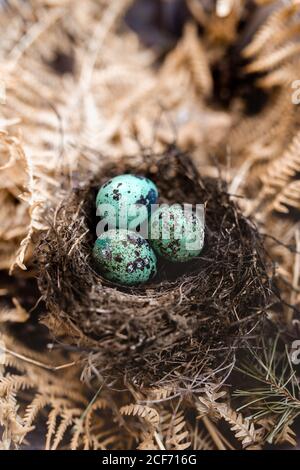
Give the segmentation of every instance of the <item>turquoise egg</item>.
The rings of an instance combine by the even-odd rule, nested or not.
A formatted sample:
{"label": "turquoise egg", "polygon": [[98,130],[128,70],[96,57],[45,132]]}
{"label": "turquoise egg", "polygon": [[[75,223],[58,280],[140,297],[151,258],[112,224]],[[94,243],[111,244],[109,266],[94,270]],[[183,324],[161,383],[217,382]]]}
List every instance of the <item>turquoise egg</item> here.
{"label": "turquoise egg", "polygon": [[99,190],[96,198],[97,214],[109,224],[108,229],[120,228],[135,229],[138,225],[143,223],[150,215],[151,205],[156,203],[158,196],[158,191],[156,186],[152,181],[145,177],[128,174],[124,174],[115,177],[106,182]]}
{"label": "turquoise egg", "polygon": [[110,230],[105,232],[96,240],[93,251],[93,256],[104,277],[119,284],[132,286],[144,283],[153,277],[156,273],[156,257],[154,252],[148,242],[148,241],[135,232],[124,229]]}
{"label": "turquoise egg", "polygon": [[179,204],[175,204],[171,206],[162,206],[152,215],[150,223],[151,235],[151,244],[157,254],[166,259],[172,262],[185,262],[200,254],[204,245],[204,221],[193,211],[185,211],[183,206]]}

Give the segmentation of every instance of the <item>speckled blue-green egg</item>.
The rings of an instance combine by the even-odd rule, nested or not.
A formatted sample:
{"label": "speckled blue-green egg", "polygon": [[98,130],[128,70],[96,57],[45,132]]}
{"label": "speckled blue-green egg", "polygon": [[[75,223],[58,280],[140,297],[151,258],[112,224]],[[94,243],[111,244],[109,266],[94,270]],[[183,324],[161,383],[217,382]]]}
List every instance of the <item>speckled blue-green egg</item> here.
{"label": "speckled blue-green egg", "polygon": [[157,254],[166,259],[172,262],[184,262],[199,255],[203,249],[204,243],[204,218],[202,218],[194,211],[185,210],[180,204],[175,204],[171,206],[162,206],[152,215],[150,224],[151,234],[151,244]]}
{"label": "speckled blue-green egg", "polygon": [[124,174],[115,177],[106,182],[99,190],[96,198],[97,214],[108,223],[110,229],[119,228],[135,229],[138,224],[142,224],[150,215],[151,205],[156,203],[158,196],[158,191],[156,185],[149,179],[142,176],[138,176],[129,174]]}
{"label": "speckled blue-green egg", "polygon": [[146,282],[152,278],[156,273],[156,256],[148,241],[135,232],[124,229],[119,229],[115,230],[109,230],[105,232],[96,240],[93,251],[93,255],[96,262],[104,277],[119,284],[131,286],[138,285]]}

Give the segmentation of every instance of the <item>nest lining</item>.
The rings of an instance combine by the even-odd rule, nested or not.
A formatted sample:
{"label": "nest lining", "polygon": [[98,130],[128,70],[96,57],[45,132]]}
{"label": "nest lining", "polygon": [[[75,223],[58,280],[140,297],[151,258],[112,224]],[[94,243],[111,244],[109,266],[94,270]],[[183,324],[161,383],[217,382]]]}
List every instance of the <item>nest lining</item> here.
{"label": "nest lining", "polygon": [[[202,179],[189,156],[172,146],[166,153],[158,155],[145,154],[134,157],[124,157],[114,164],[110,163],[102,167],[96,179],[85,181],[79,189],[73,189],[52,216],[50,229],[38,245],[37,256],[40,269],[38,282],[49,311],[44,320],[56,336],[82,349],[102,376],[110,379],[122,379],[138,385],[154,386],[161,385],[187,387],[187,382],[192,381],[199,386],[208,371],[221,370],[229,364],[235,349],[244,337],[257,334],[272,292],[267,259],[262,242],[255,226],[243,216],[230,198],[222,181]],[[151,283],[138,287],[121,287],[107,281],[96,271],[91,255],[96,232],[95,194],[98,187],[110,177],[127,172],[146,175],[157,184],[160,194],[160,202],[206,203],[206,238],[205,247],[200,257],[188,263],[172,265],[160,261],[159,274]]]}

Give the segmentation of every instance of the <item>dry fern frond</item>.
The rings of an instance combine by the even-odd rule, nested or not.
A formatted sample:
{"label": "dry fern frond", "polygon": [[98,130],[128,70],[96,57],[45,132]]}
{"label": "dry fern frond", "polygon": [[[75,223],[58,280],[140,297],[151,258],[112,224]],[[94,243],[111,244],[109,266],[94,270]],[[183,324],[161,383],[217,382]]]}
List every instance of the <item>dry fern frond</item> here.
{"label": "dry fern frond", "polygon": [[300,54],[300,44],[288,44],[283,46],[279,49],[269,54],[267,58],[265,57],[260,58],[250,64],[245,68],[246,72],[251,73],[265,72],[278,66],[290,59]]}
{"label": "dry fern frond", "polygon": [[286,186],[286,184],[300,172],[300,133],[298,132],[294,137],[292,141],[287,149],[280,158],[270,163],[266,173],[262,178],[264,185],[263,191],[267,194],[273,194],[278,192],[278,191]]}
{"label": "dry fern frond", "polygon": [[[143,421],[146,426],[143,430],[139,438],[139,442],[138,449],[142,450],[151,449],[164,449],[164,447],[157,432],[160,421],[160,415],[158,411],[152,407],[146,405],[142,405],[133,403],[132,404],[121,407],[119,411],[121,415],[129,417],[134,417],[139,418]],[[134,432],[133,428],[131,432]]]}
{"label": "dry fern frond", "polygon": [[201,396],[200,394],[199,398],[199,402],[197,404],[197,409],[199,414],[198,418],[202,418],[202,417],[207,415],[215,419],[216,415],[217,401],[225,397],[227,392],[225,390],[221,390],[221,391],[211,389],[211,390],[207,389],[205,392],[205,395]]}
{"label": "dry fern frond", "polygon": [[74,424],[74,418],[81,414],[83,410],[77,409],[72,409],[70,410],[63,410],[60,415],[61,420],[60,423],[57,428],[53,438],[53,443],[51,447],[51,450],[56,450],[61,442],[62,442],[68,428]]}
{"label": "dry fern frond", "polygon": [[239,441],[241,441],[243,447],[255,444],[260,439],[260,435],[255,428],[254,423],[248,418],[244,418],[241,413],[238,413],[230,408],[227,404],[223,404],[218,406],[217,410],[221,418],[228,422],[231,430]]}
{"label": "dry fern frond", "polygon": [[10,394],[8,398],[0,398],[0,430],[2,427],[3,433],[0,439],[0,448],[3,450],[8,450],[13,446],[17,446],[21,444],[27,434],[32,431],[33,428],[27,426],[22,418],[19,413],[17,402],[14,395]]}
{"label": "dry fern frond", "polygon": [[278,87],[279,88],[285,88],[290,87],[292,81],[291,77],[295,77],[295,65],[294,61],[282,65],[277,69],[268,73],[268,74],[264,75],[256,80],[257,86],[266,89],[270,89]]}
{"label": "dry fern frond", "polygon": [[243,160],[248,159],[255,161],[260,161],[267,162],[278,156],[284,149],[289,140],[294,125],[296,109],[291,100],[290,90],[283,89],[273,96],[273,100],[265,108],[261,113],[256,116],[246,117],[233,126],[227,140],[228,151],[235,165],[239,165]]}
{"label": "dry fern frond", "polygon": [[[14,445],[18,446],[21,445],[26,435],[32,431],[38,418],[40,418],[46,413],[49,406],[55,410],[57,418],[61,418],[67,411],[73,415],[78,405],[85,406],[86,398],[79,392],[84,389],[77,378],[77,384],[73,375],[73,382],[64,380],[63,376],[57,376],[52,372],[39,369],[41,368],[33,363],[39,364],[38,360],[33,361],[34,354],[26,348],[22,347],[18,350],[18,345],[12,342],[10,337],[2,335],[1,342],[3,351],[1,356],[4,372],[0,377],[0,390],[2,415],[1,424],[4,428],[4,440],[10,435],[10,446]],[[52,431],[55,435],[56,430],[53,419],[51,421]],[[65,428],[61,426],[57,435],[61,436]],[[57,447],[59,444],[60,440],[58,437],[54,442]],[[12,421],[13,419],[19,431],[14,431],[14,425]],[[10,350],[15,350],[16,355],[11,355]],[[28,356],[28,361],[24,360],[26,352]],[[50,410],[50,419],[53,414]]]}
{"label": "dry fern frond", "polygon": [[153,433],[149,432],[151,433],[145,433],[143,437],[142,435],[142,440],[140,444],[138,445],[137,449],[140,450],[158,450],[160,449],[158,445],[154,441],[154,437]]}
{"label": "dry fern frond", "polygon": [[[80,369],[73,365],[62,372],[58,369],[51,372],[42,368],[42,363],[38,362],[39,354],[34,361],[35,354],[24,347],[20,347],[19,353],[17,344],[12,345],[9,337],[2,335],[2,341],[7,345],[6,354],[2,361],[5,375],[0,376],[1,390],[0,395],[0,425],[4,430],[2,445],[7,447],[20,446],[25,447],[24,439],[34,429],[37,424],[42,431],[41,438],[45,440],[44,444],[46,449],[58,449],[62,448],[79,449],[113,449],[132,448],[133,442],[141,433],[136,431],[129,435],[120,420],[118,409],[111,399],[107,400],[105,396],[99,396],[96,400],[87,401],[91,390],[80,381]],[[149,413],[145,413],[144,418],[155,424],[156,416],[149,407]],[[15,355],[11,355],[8,351],[12,351],[13,347]],[[60,354],[53,354],[58,358]],[[26,361],[26,352],[28,356]]]}
{"label": "dry fern frond", "polygon": [[[0,190],[1,212],[1,222],[0,237],[2,242],[0,248],[0,258],[4,258],[1,263],[1,268],[10,269],[13,258],[17,256],[19,245],[28,231],[28,226],[30,223],[30,211],[28,202],[24,200],[26,191],[29,191],[30,171],[28,161],[25,156],[20,140],[13,136],[6,131],[0,131]],[[23,256],[19,257],[21,266],[25,258],[25,251]]]}
{"label": "dry fern frond", "polygon": [[[201,29],[190,23],[183,27],[183,36],[161,66],[155,51],[142,47],[136,35],[126,27],[117,28],[131,0],[60,0],[7,1],[0,15],[1,44],[0,49],[1,77],[6,88],[6,104],[0,107],[0,269],[30,267],[36,235],[46,228],[44,214],[60,215],[55,209],[71,188],[74,193],[82,189],[81,174],[95,175],[106,158],[113,167],[122,156],[141,153],[141,148],[149,147],[153,153],[164,152],[175,139],[186,148],[194,152],[201,174],[219,178],[219,166],[210,162],[210,155],[220,155],[228,167],[227,180],[234,176],[232,187],[244,197],[240,203],[246,214],[253,213],[265,231],[280,236],[281,241],[295,247],[295,222],[288,217],[300,207],[299,166],[299,112],[291,102],[290,82],[299,76],[299,1],[292,1],[288,4],[274,2],[265,21],[259,6],[269,4],[271,0],[255,0],[255,13],[251,2],[236,0],[218,0],[214,2],[186,0],[191,12]],[[200,385],[189,381],[199,375],[199,366],[185,378],[187,384],[180,406],[175,402],[183,388],[164,387],[136,392],[134,404],[129,393],[103,390],[93,383],[97,342],[93,318],[101,316],[88,302],[81,311],[87,332],[82,332],[74,318],[66,319],[62,309],[46,321],[51,331],[59,331],[65,350],[35,352],[4,334],[4,362],[0,369],[0,406],[1,448],[22,447],[36,425],[48,449],[70,448],[75,449],[159,449],[182,450],[190,446],[194,449],[233,448],[218,428],[227,422],[237,440],[246,448],[259,447],[278,423],[273,415],[266,424],[248,417],[250,404],[242,414],[231,404],[231,393],[209,388],[199,398]],[[272,254],[278,262],[278,272],[286,282],[282,295],[293,303],[297,301],[299,266],[297,255],[272,246]],[[27,321],[28,314],[21,300],[14,300],[14,308],[3,302],[0,317],[4,327],[15,333],[11,323]],[[273,443],[295,442],[291,420],[270,437]],[[81,382],[81,353],[88,346],[92,351],[83,377],[89,382],[89,388]],[[76,251],[81,241],[72,232],[68,260],[82,257],[82,251]],[[259,109],[250,118],[241,88],[251,95],[248,100],[258,101]],[[173,323],[185,322],[174,306],[165,309]],[[74,340],[81,351],[75,354],[67,344]],[[256,94],[257,86],[264,88],[262,104]],[[190,293],[180,288],[178,302],[185,302],[181,292],[188,298]],[[285,214],[285,219],[272,217],[274,211]],[[166,328],[166,337],[172,346],[171,330]],[[186,340],[178,348],[180,354],[185,351]],[[246,67],[240,59],[240,50],[247,60]],[[46,242],[44,255],[48,264],[49,260]],[[156,369],[162,360],[160,347]],[[67,278],[65,270],[57,285]],[[196,409],[202,419],[195,423]],[[205,380],[214,381],[216,377],[205,375]],[[279,413],[287,404],[279,402]],[[207,422],[213,425],[213,432],[208,431]],[[172,353],[170,362],[178,360]],[[64,231],[61,222],[56,229]],[[263,24],[256,33],[258,22]],[[72,214],[75,220],[80,212]]]}
{"label": "dry fern frond", "polygon": [[273,210],[283,213],[288,213],[290,208],[299,209],[299,183],[298,176],[300,169],[300,160],[299,155],[300,143],[299,130],[294,136],[291,142],[285,151],[281,155],[270,162],[266,167],[260,178],[263,185],[260,192],[258,194],[254,203],[256,206],[264,204],[266,213]]}
{"label": "dry fern frond", "polygon": [[197,33],[197,27],[193,24],[188,24],[185,28],[185,32],[183,40],[183,48],[185,52],[185,58],[186,64],[190,69],[192,80],[196,91],[200,96],[209,97],[211,94],[213,85],[211,73],[208,61],[207,55],[199,37]]}
{"label": "dry fern frond", "polygon": [[45,396],[41,394],[36,394],[32,401],[31,402],[27,407],[24,413],[24,420],[27,425],[27,426],[31,426],[35,421],[39,412],[45,408],[47,404],[51,403],[51,401],[48,396]]}
{"label": "dry fern frond", "polygon": [[244,56],[251,60],[245,68],[246,73],[264,73],[271,74],[273,78],[268,80],[268,76],[258,81],[258,85],[270,87],[274,78],[276,71],[281,75],[280,80],[283,83],[290,83],[297,78],[297,72],[299,65],[299,42],[300,28],[299,15],[300,7],[298,1],[292,1],[291,4],[278,6],[261,27],[252,40],[246,47],[243,52]]}
{"label": "dry fern frond", "polygon": [[34,385],[29,377],[22,376],[18,375],[9,375],[7,373],[5,377],[0,377],[0,396],[11,395],[12,393],[15,394],[20,391],[22,391],[29,388],[33,388],[35,386]]}
{"label": "dry fern frond", "polygon": [[[24,171],[21,165],[13,165],[15,159],[11,159],[2,170],[3,178],[0,171],[0,188],[3,182],[16,186],[13,197],[17,198],[26,190],[23,206],[27,208],[22,219],[20,209],[13,222],[22,225],[22,233],[15,237],[16,264],[24,270],[26,262],[31,255],[28,251],[33,234],[45,228],[41,220],[41,213],[46,210],[50,202],[54,203],[59,197],[60,184],[58,175],[65,174],[68,178],[77,169],[81,156],[80,151],[75,150],[74,139],[81,144],[89,144],[92,136],[95,145],[94,131],[101,129],[103,121],[106,121],[95,101],[96,97],[91,94],[88,98],[85,94],[89,86],[89,74],[93,74],[99,51],[107,37],[116,26],[120,17],[129,5],[129,0],[108,3],[89,0],[82,7],[82,2],[76,1],[50,7],[45,4],[32,2],[28,4],[17,0],[8,10],[3,21],[7,26],[7,30],[13,30],[15,34],[6,38],[9,44],[1,44],[0,55],[3,66],[3,79],[6,89],[6,105],[1,107],[1,122],[9,124],[9,137],[1,132],[1,140],[11,153],[18,151],[25,164]],[[59,73],[51,63],[51,56],[58,54],[65,43],[76,64],[81,64],[81,69],[75,74],[75,66],[71,73]],[[100,57],[104,68],[110,69],[112,64],[108,53]],[[14,260],[14,254],[12,251],[0,264],[5,267]],[[18,185],[19,173],[26,182],[21,189]],[[97,159],[90,157],[88,165],[97,165]],[[74,47],[73,36],[78,38],[78,46]],[[93,84],[97,82],[98,72],[93,77]],[[97,92],[98,96],[104,96],[110,100],[106,94]],[[82,108],[82,112],[78,114],[72,111]],[[14,109],[18,109],[18,119],[14,115]],[[120,48],[123,41],[119,40],[116,47]],[[93,34],[91,34],[89,24],[93,24]],[[12,223],[9,228],[12,235]],[[105,82],[102,86],[107,91]],[[59,94],[53,91],[60,89]],[[95,112],[88,113],[93,108]],[[103,145],[102,134],[100,140]]]}
{"label": "dry fern frond", "polygon": [[131,404],[120,408],[120,411],[121,415],[130,416],[136,416],[143,419],[149,425],[154,428],[158,428],[157,427],[159,423],[159,413],[154,408],[137,404]]}
{"label": "dry fern frond", "polygon": [[191,449],[196,450],[216,450],[216,447],[209,433],[204,429],[200,429],[199,425],[197,422],[196,426],[191,426],[189,427],[190,431],[189,437],[191,441]]}
{"label": "dry fern frond", "polygon": [[295,447],[297,444],[296,438],[296,434],[290,427],[288,424],[284,426],[280,434],[276,437],[275,442],[276,444],[280,444],[287,443]]}
{"label": "dry fern frond", "polygon": [[213,418],[224,419],[230,426],[231,431],[233,432],[237,440],[241,441],[243,447],[256,444],[261,440],[261,432],[255,429],[254,423],[251,419],[243,417],[241,413],[238,413],[234,410],[227,403],[216,401],[224,396],[224,392],[217,392],[207,389],[205,395],[199,397],[199,401],[197,408],[200,413],[199,418],[210,414]]}
{"label": "dry fern frond", "polygon": [[284,5],[280,8],[275,10],[264,23],[255,35],[251,42],[244,48],[243,53],[245,57],[250,58],[257,55],[265,48],[273,44],[272,40],[274,37],[278,41],[283,30],[285,33],[288,21],[293,15],[299,11],[299,7],[296,1],[294,1],[289,4]]}
{"label": "dry fern frond", "polygon": [[298,211],[300,207],[300,180],[296,180],[291,182],[285,187],[281,190],[279,194],[277,194],[272,204],[272,208],[276,211],[282,213],[289,213],[290,208],[296,209]]}
{"label": "dry fern frond", "polygon": [[59,404],[57,404],[57,405],[53,407],[51,411],[49,412],[47,422],[47,427],[45,450],[50,450],[52,437],[55,433],[56,426],[57,420],[61,412]]}
{"label": "dry fern frond", "polygon": [[189,432],[183,411],[179,411],[175,413],[166,412],[162,414],[160,428],[160,432],[163,437],[166,449],[171,450],[184,450],[190,448],[191,444],[189,440]]}

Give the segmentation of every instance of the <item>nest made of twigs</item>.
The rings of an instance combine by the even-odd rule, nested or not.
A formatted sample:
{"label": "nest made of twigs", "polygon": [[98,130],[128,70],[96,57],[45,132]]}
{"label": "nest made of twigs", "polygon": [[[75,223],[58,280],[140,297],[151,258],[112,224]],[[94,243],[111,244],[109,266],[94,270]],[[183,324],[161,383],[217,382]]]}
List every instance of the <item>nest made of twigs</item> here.
{"label": "nest made of twigs", "polygon": [[[224,373],[230,365],[236,348],[241,346],[243,338],[255,335],[271,296],[271,281],[267,259],[261,239],[255,226],[243,216],[226,191],[226,185],[220,180],[202,179],[189,156],[172,146],[166,153],[159,155],[144,154],[133,157],[127,157],[102,166],[97,177],[81,183],[68,194],[52,216],[50,229],[40,242],[37,253],[39,267],[39,286],[50,312],[44,320],[57,337],[80,348],[100,374],[110,380],[121,378],[134,384],[150,386],[169,385],[186,388],[192,384],[196,389],[210,373]],[[173,265],[160,261],[158,276],[150,283],[140,287],[128,288],[115,285],[104,279],[96,270],[91,256],[96,227],[95,206],[95,194],[98,187],[108,178],[126,172],[145,175],[153,180],[159,188],[161,202],[205,203],[206,235],[205,248],[199,257],[188,263]]]}

